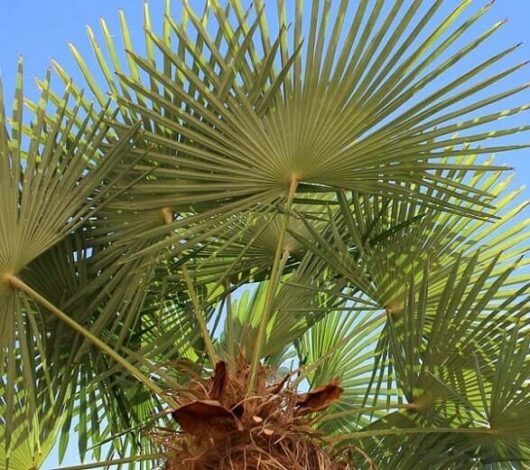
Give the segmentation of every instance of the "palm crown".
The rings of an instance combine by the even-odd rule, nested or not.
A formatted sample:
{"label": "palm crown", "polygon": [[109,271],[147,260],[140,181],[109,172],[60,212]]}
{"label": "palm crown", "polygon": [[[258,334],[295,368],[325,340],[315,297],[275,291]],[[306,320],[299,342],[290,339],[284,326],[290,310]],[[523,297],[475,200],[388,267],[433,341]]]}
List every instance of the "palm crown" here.
{"label": "palm crown", "polygon": [[[180,428],[187,432],[180,400],[194,383],[211,374],[218,389],[221,363],[233,377],[245,369],[244,397],[259,393],[265,364],[273,382],[288,374],[288,391],[315,391],[299,407],[324,390],[342,390],[310,424],[320,444],[353,468],[522,468],[530,458],[530,413],[528,313],[527,222],[519,217],[527,204],[519,202],[502,169],[480,155],[525,147],[494,142],[530,127],[500,128],[492,123],[529,108],[493,109],[504,99],[527,90],[528,84],[493,95],[487,89],[524,66],[499,67],[515,46],[475,65],[448,84],[443,77],[499,29],[502,21],[462,46],[459,41],[488,10],[489,4],[467,16],[467,0],[443,17],[441,0],[426,7],[420,2],[321,1],[269,4],[259,0],[248,8],[238,0],[224,4],[211,0],[201,12],[182,1],[180,19],[173,18],[168,1],[160,35],[155,33],[145,5],[145,54],[134,51],[125,17],[120,13],[122,46],[101,20],[102,42],[88,29],[100,71],[91,71],[75,47],[71,47],[85,82],[79,87],[57,62],[52,67],[67,89],[63,96],[52,89],[50,73],[38,84],[43,93],[37,103],[23,99],[21,64],[11,120],[0,114],[0,285],[2,422],[0,456],[9,469],[39,468],[54,444],[64,454],[75,422],[81,460],[89,450],[96,458],[149,469],[157,459],[171,467],[173,449],[156,433],[172,425],[171,410],[180,409]],[[254,423],[268,436],[282,430],[266,428],[258,418]],[[26,105],[32,119],[22,117]]]}

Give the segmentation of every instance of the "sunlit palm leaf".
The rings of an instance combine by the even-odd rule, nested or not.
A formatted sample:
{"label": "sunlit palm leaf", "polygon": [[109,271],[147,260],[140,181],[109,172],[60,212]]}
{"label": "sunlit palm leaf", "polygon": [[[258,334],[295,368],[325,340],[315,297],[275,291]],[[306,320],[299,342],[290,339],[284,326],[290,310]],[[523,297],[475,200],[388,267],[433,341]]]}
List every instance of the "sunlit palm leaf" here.
{"label": "sunlit palm leaf", "polygon": [[[104,120],[105,112],[100,113],[95,121],[89,116],[78,119],[82,115],[78,101],[72,116],[67,116],[68,91],[63,99],[63,106],[53,109],[49,102],[48,89],[44,90],[29,126],[24,127],[22,87],[22,64],[20,64],[12,119],[8,122],[3,111],[4,103],[1,97],[0,128],[0,174],[2,195],[0,206],[0,315],[2,319],[0,341],[0,373],[5,391],[3,436],[6,446],[16,446],[12,452],[23,452],[26,445],[35,446],[35,459],[42,462],[49,450],[49,439],[55,438],[27,425],[38,426],[39,421],[48,419],[46,432],[56,433],[64,407],[75,389],[72,379],[75,375],[72,361],[82,348],[83,341],[71,344],[72,333],[26,296],[12,288],[11,279],[15,276],[26,279],[33,278],[35,287],[50,295],[57,304],[65,304],[72,293],[83,289],[88,276],[81,268],[85,267],[81,260],[89,256],[91,249],[72,242],[63,244],[59,253],[55,251],[58,244],[89,219],[113,197],[110,190],[121,175],[117,169],[136,132],[135,126],[118,142],[103,152],[101,145],[106,138],[108,127]],[[90,317],[85,310],[76,317],[86,323]],[[49,398],[39,397],[42,388],[50,390]],[[26,442],[20,437],[29,431]],[[17,442],[10,442],[11,437],[17,437]]]}
{"label": "sunlit palm leaf", "polygon": [[[361,424],[358,415],[369,413],[372,406],[374,422],[357,433],[351,433],[350,439],[368,439],[365,449],[381,465],[391,456],[373,446],[383,444],[383,449],[396,445],[391,434],[406,436],[409,429],[426,435],[437,428],[448,436],[447,444],[432,450],[430,457],[438,464],[445,462],[445,455],[461,460],[459,449],[478,461],[527,459],[528,437],[523,429],[527,420],[526,411],[529,403],[527,378],[528,340],[517,328],[518,324],[524,325],[528,322],[527,295],[528,288],[499,305],[495,301],[495,294],[509,278],[510,271],[493,277],[496,281],[485,291],[481,286],[490,279],[496,260],[466,289],[474,270],[478,269],[478,256],[465,264],[465,269],[460,277],[458,262],[454,265],[433,319],[427,318],[428,280],[428,264],[420,285],[410,283],[402,314],[397,316],[388,314],[387,327],[379,332],[386,337],[383,350],[377,350],[375,342],[357,353],[357,362],[366,357],[379,358],[375,364],[383,369],[378,379],[376,369],[366,392],[365,406],[331,414],[325,425],[334,424],[336,430],[342,429],[347,418]],[[346,378],[355,377],[356,372],[341,362],[344,352],[337,351],[333,356],[336,366],[329,365],[328,374],[342,374]],[[415,452],[412,447],[402,447],[400,459],[407,459],[408,452]],[[384,404],[393,394],[394,398],[386,403],[387,417],[377,418]],[[451,438],[451,428],[455,433],[464,432],[462,438],[457,434]],[[493,301],[490,312],[484,312],[484,308]],[[339,435],[338,441],[346,441],[348,437]],[[307,342],[306,347],[316,348],[311,342]],[[351,343],[349,350],[355,350],[356,344]],[[383,387],[389,383],[395,391]]]}
{"label": "sunlit palm leaf", "polygon": [[[468,261],[478,253],[478,262],[485,267],[497,256],[497,263],[492,270],[492,278],[505,270],[508,265],[527,252],[529,248],[524,231],[528,224],[528,219],[519,220],[527,205],[526,201],[515,204],[515,199],[520,191],[504,192],[510,178],[501,180],[499,174],[487,176],[474,174],[464,170],[455,170],[449,174],[455,181],[470,179],[477,188],[488,190],[497,197],[499,221],[491,222],[466,218],[434,210],[423,204],[376,197],[372,198],[362,197],[354,193],[350,195],[340,192],[338,198],[340,207],[329,212],[326,232],[321,234],[310,220],[306,223],[316,243],[307,238],[294,235],[305,247],[323,259],[346,279],[387,310],[396,313],[403,307],[406,286],[411,276],[418,281],[423,274],[423,263],[428,257],[430,261],[429,303],[437,301],[444,287],[448,275],[457,259],[461,256]],[[519,267],[520,277],[514,276],[504,290],[495,293],[498,301],[512,294],[525,277],[523,268],[528,262],[521,259]],[[461,276],[465,265],[461,263]],[[472,279],[478,276],[477,270]]]}
{"label": "sunlit palm leaf", "polygon": [[[476,96],[521,67],[516,66],[488,76],[486,71],[515,48],[510,48],[469,70],[452,83],[430,91],[454,65],[470,55],[502,25],[502,21],[460,49],[454,45],[489,10],[487,6],[468,16],[454,29],[470,2],[464,1],[436,25],[433,19],[441,8],[441,0],[422,12],[419,1],[407,6],[402,0],[385,10],[381,1],[369,9],[370,1],[353,6],[344,1],[335,9],[330,2],[312,1],[309,15],[303,15],[301,2],[292,11],[282,4],[278,6],[279,34],[271,33],[260,2],[246,14],[240,1],[232,0],[224,10],[214,1],[199,15],[187,3],[182,6],[183,17],[179,25],[166,14],[162,36],[154,35],[146,9],[146,57],[133,51],[126,23],[122,17],[123,37],[130,73],[123,71],[116,45],[103,22],[103,35],[111,60],[107,62],[92,31],[89,36],[102,71],[125,124],[140,117],[147,129],[146,141],[158,148],[148,159],[160,167],[153,172],[154,178],[133,187],[121,207],[125,211],[155,209],[166,205],[177,211],[202,210],[236,202],[240,212],[250,210],[256,202],[284,196],[292,179],[298,181],[298,194],[335,191],[338,187],[364,193],[426,201],[432,206],[480,217],[490,202],[489,195],[464,181],[458,183],[440,168],[453,168],[448,157],[507,150],[518,146],[474,146],[490,138],[525,131],[525,127],[485,132],[480,127],[503,117],[526,110],[528,106],[476,116],[480,110],[528,87],[524,85],[482,100]],[[91,76],[78,52],[74,54],[94,95],[103,103],[104,91]],[[480,164],[460,163],[460,169],[494,170]],[[286,28],[291,19],[295,25],[293,34]],[[58,68],[64,80],[68,74]]]}

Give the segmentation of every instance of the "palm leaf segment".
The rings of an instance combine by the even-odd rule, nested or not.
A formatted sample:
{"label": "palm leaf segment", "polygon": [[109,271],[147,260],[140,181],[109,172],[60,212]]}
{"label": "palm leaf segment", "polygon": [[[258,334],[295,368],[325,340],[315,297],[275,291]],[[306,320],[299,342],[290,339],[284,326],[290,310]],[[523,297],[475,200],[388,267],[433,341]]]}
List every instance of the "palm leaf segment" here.
{"label": "palm leaf segment", "polygon": [[[491,278],[496,259],[484,270],[479,267],[475,282],[471,281],[478,267],[476,255],[467,265],[459,279],[460,262],[455,263],[445,284],[442,296],[429,307],[429,266],[425,263],[420,285],[411,283],[400,316],[388,315],[386,322],[374,315],[336,313],[328,316],[302,336],[300,347],[301,356],[308,358],[309,377],[319,384],[341,373],[346,398],[321,424],[332,442],[361,444],[367,453],[383,468],[406,468],[419,445],[419,468],[447,468],[448,463],[511,461],[530,458],[526,425],[529,395],[526,374],[528,353],[527,322],[528,284],[520,286],[517,292],[500,302],[495,298],[510,282],[510,274],[514,266]],[[398,449],[404,441],[408,447],[398,454],[388,449]],[[487,279],[495,279],[493,285],[486,286]]]}
{"label": "palm leaf segment", "polygon": [[[53,109],[49,100],[49,90],[45,88],[29,125],[23,117],[22,62],[20,62],[12,119],[7,121],[3,95],[0,91],[0,371],[2,395],[2,446],[0,454],[9,467],[18,465],[18,459],[28,459],[37,466],[44,460],[60,424],[65,402],[75,389],[72,385],[73,370],[71,361],[83,343],[66,351],[50,341],[50,332],[56,330],[47,312],[13,285],[13,280],[28,277],[40,258],[88,220],[112,198],[110,190],[120,176],[117,166],[122,161],[124,150],[130,146],[137,128],[133,128],[103,154],[100,148],[109,130],[102,111],[94,120],[92,112],[84,117],[78,99],[73,109],[67,107],[69,91],[63,97],[64,106]],[[51,278],[50,273],[61,264],[58,258],[47,260],[48,271],[41,279],[41,287]],[[62,301],[67,290],[63,284],[57,300]],[[68,255],[72,258],[74,250],[70,244]],[[81,281],[74,272],[74,284]]]}
{"label": "palm leaf segment", "polygon": [[[299,348],[301,357],[307,358],[309,377],[313,383],[325,383],[340,374],[346,397],[335,414],[324,420],[324,429],[330,432],[358,427],[350,439],[368,439],[366,450],[384,468],[406,468],[411,463],[409,450],[398,457],[381,449],[400,447],[404,435],[413,455],[424,452],[420,466],[438,468],[463,458],[486,461],[528,459],[528,439],[516,430],[524,426],[525,412],[514,411],[528,401],[527,385],[520,377],[521,370],[515,366],[516,358],[527,357],[526,333],[528,320],[527,297],[528,285],[527,260],[520,257],[529,251],[525,232],[529,220],[520,217],[527,204],[513,201],[520,191],[505,192],[510,179],[501,179],[499,175],[469,175],[464,172],[454,178],[470,177],[474,185],[497,195],[500,219],[493,224],[432,210],[421,204],[339,194],[340,205],[330,215],[326,224],[328,231],[321,234],[305,221],[314,238],[309,240],[299,239],[307,249],[326,262],[354,291],[374,302],[385,314],[369,311],[351,295],[350,309],[330,314],[303,335]],[[505,385],[513,384],[512,392],[502,392],[492,383],[498,371]],[[498,417],[493,419],[489,411],[499,399]],[[463,427],[470,436],[450,435]],[[502,421],[502,432],[490,419]],[[500,363],[511,360],[509,369]],[[438,433],[431,438],[425,436],[429,432]]]}
{"label": "palm leaf segment", "polygon": [[[339,193],[337,208],[328,211],[324,224],[326,231],[317,230],[319,225],[303,217],[310,237],[303,237],[292,231],[297,241],[327,263],[338,274],[390,313],[397,314],[403,306],[406,295],[406,287],[412,277],[417,283],[423,275],[423,264],[428,258],[430,265],[429,274],[430,282],[429,303],[438,300],[447,278],[455,262],[460,258],[468,261],[477,255],[479,264],[486,267],[493,259],[497,260],[492,276],[500,274],[513,262],[528,252],[528,245],[525,231],[529,221],[521,216],[529,202],[514,202],[521,189],[503,194],[511,178],[501,179],[501,173],[488,175],[463,170],[450,174],[456,182],[468,178],[476,188],[492,193],[496,198],[499,221],[491,223],[430,209],[426,204],[375,197],[361,197],[357,194]],[[513,285],[526,278],[522,267],[527,266],[528,260],[520,260],[519,277],[513,276]],[[507,286],[507,290],[496,294],[499,299],[504,295],[510,295],[515,287]],[[460,263],[460,276],[464,270],[467,263]]]}

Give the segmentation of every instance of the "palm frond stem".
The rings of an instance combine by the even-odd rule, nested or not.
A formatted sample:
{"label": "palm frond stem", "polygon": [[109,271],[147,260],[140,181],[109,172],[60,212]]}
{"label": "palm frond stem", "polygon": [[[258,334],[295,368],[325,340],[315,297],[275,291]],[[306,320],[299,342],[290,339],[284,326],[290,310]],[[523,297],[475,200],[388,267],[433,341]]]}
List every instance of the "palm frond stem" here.
{"label": "palm frond stem", "polygon": [[250,369],[250,376],[248,384],[249,386],[248,393],[251,394],[254,387],[264,341],[267,327],[271,311],[273,300],[279,285],[282,271],[289,256],[289,249],[283,246],[290,216],[290,210],[298,185],[298,180],[294,174],[291,178],[286,204],[286,210],[283,216],[283,222],[281,226],[271,271],[271,276],[267,290],[261,318],[259,324],[256,339],[256,345],[252,359]]}
{"label": "palm frond stem", "polygon": [[213,345],[212,339],[209,333],[202,307],[193,284],[192,280],[187,268],[184,264],[182,267],[182,274],[192,301],[196,317],[199,327],[201,335],[205,344],[205,348],[212,367],[217,363],[217,357]]}
{"label": "palm frond stem", "polygon": [[13,275],[8,274],[3,277],[11,288],[15,289],[27,295],[45,308],[51,313],[65,323],[82,336],[93,344],[103,352],[107,354],[150,390],[170,405],[176,406],[169,397],[166,397],[161,388],[145,375],[136,367],[115,351],[108,345],[69,316],[28,285],[18,277]]}

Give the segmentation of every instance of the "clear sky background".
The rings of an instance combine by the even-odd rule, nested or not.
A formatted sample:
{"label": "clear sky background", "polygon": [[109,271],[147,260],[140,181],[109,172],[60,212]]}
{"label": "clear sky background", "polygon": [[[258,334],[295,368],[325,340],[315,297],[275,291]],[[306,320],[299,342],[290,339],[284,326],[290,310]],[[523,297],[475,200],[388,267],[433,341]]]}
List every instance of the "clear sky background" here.
{"label": "clear sky background", "polygon": [[[99,31],[98,19],[104,16],[113,32],[118,33],[117,11],[121,8],[125,11],[135,43],[143,42],[142,22],[143,0],[0,0],[0,73],[2,77],[6,99],[10,100],[14,90],[14,80],[18,56],[24,56],[26,83],[25,94],[33,99],[37,95],[31,78],[43,76],[52,58],[56,60],[72,73],[76,68],[67,46],[67,42],[74,42],[85,57],[93,57],[86,35],[85,26],[90,25]],[[508,18],[508,24],[481,48],[480,58],[491,56],[511,45],[523,41],[523,45],[503,64],[507,65],[530,59],[530,0],[497,0],[487,15],[480,20],[474,31],[476,35],[501,19]],[[530,149],[497,156],[496,162],[509,164],[517,169],[513,186],[518,187],[530,180]],[[530,66],[491,89],[491,93],[502,91],[530,81]],[[150,0],[154,25],[160,24],[163,0]],[[530,102],[530,92],[507,101],[504,108]],[[511,125],[530,124],[530,112],[511,119]],[[79,462],[74,448],[69,450],[65,464],[75,465]],[[530,143],[530,134],[525,134],[510,138],[510,142],[521,143]],[[56,455],[52,455],[45,469],[51,469],[57,465]],[[473,10],[487,3],[487,0],[475,0]],[[447,8],[454,7],[460,0],[446,0]],[[434,0],[423,0],[427,8]],[[523,196],[527,199],[530,194],[527,188]],[[265,0],[266,4],[270,2],[275,4],[276,0]],[[193,6],[197,0],[189,0]]]}

